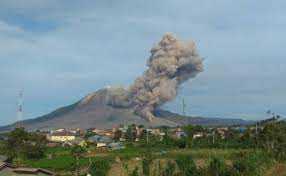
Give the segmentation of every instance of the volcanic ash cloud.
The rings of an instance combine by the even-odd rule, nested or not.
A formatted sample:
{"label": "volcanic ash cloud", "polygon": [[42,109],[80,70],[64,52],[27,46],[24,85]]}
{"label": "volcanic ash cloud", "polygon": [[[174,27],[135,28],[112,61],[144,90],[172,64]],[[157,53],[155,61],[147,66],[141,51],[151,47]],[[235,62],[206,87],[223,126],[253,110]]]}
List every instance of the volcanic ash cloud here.
{"label": "volcanic ash cloud", "polygon": [[195,77],[198,73],[203,71],[203,66],[202,59],[197,52],[195,44],[193,41],[184,42],[179,40],[170,34],[166,34],[158,44],[151,49],[151,55],[147,62],[148,69],[144,73],[141,77],[137,78],[134,83],[128,90],[128,101],[129,106],[133,107],[136,113],[150,121],[154,118],[153,111],[158,107],[171,100],[175,98],[177,94],[177,90],[180,84],[191,78]]}

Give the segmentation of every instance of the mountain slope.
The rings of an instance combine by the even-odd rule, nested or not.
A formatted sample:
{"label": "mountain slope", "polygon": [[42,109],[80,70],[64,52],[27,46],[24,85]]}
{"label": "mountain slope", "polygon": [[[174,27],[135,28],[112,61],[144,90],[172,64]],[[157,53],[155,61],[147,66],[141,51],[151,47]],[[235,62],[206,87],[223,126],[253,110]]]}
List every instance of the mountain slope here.
{"label": "mountain slope", "polygon": [[[146,126],[159,126],[163,125],[172,126],[177,126],[177,124],[173,122],[166,119],[156,118],[151,122],[147,121],[134,113],[133,109],[129,108],[115,107],[107,104],[108,99],[109,91],[108,89],[102,89],[98,91],[87,96],[78,102],[71,105],[60,108],[46,115],[33,119],[25,120],[21,122],[21,125],[28,129],[32,130],[37,129],[41,129],[70,128],[80,128],[84,129],[91,128],[111,128],[117,126],[121,124],[142,124]],[[5,131],[10,130],[16,126],[16,122],[14,124],[2,127],[0,127],[0,131]]]}
{"label": "mountain slope", "polygon": [[[192,117],[184,116],[167,111],[161,110],[157,110],[154,112],[155,118],[150,122],[135,114],[133,108],[127,108],[110,105],[110,92],[123,91],[120,89],[102,89],[94,93],[90,94],[81,100],[71,105],[60,108],[46,115],[33,119],[25,120],[21,122],[21,125],[30,130],[41,129],[40,130],[62,128],[79,128],[83,129],[92,128],[98,128],[103,129],[116,127],[121,124],[141,124],[147,127],[152,126],[178,126],[190,124],[213,126],[220,126],[239,124],[248,124],[249,122],[244,120],[236,119],[205,118],[201,117]],[[15,122],[14,124],[2,127],[0,127],[0,131],[7,131],[12,129],[16,126]]]}

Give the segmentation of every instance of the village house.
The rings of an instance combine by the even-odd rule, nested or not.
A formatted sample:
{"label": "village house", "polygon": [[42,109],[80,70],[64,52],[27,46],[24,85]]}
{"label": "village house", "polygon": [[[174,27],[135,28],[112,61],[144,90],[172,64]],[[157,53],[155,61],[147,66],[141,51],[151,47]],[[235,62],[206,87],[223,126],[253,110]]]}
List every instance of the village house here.
{"label": "village house", "polygon": [[201,138],[205,135],[201,132],[200,132],[193,134],[193,139]]}
{"label": "village house", "polygon": [[87,141],[90,143],[96,144],[96,147],[99,148],[103,147],[107,147],[107,145],[113,142],[112,138],[111,138],[107,136],[94,135],[94,136],[89,137]]}
{"label": "village house", "polygon": [[177,128],[174,130],[173,137],[174,137],[179,139],[187,135],[186,134],[181,128]]}
{"label": "village house", "polygon": [[14,167],[11,165],[7,163],[0,162],[0,175],[7,176],[28,176],[26,175],[33,176],[53,176],[56,175],[52,172],[44,169],[38,168],[18,168]]}
{"label": "village house", "polygon": [[105,130],[100,131],[102,132],[97,133],[98,135],[105,136],[112,138],[114,135],[113,129],[107,129]]}
{"label": "village house", "polygon": [[164,139],[162,138],[166,135],[164,131],[163,133],[160,129],[156,128],[154,129],[146,129],[146,132],[151,134],[155,136],[159,136],[160,137],[160,141]]}
{"label": "village house", "polygon": [[108,143],[107,147],[112,150],[118,150],[126,148],[125,147],[125,146],[121,144],[123,143],[117,142],[113,142],[109,144]]}
{"label": "village house", "polygon": [[71,141],[75,140],[76,136],[75,134],[67,131],[63,131],[57,132],[58,131],[54,132],[53,132],[47,135],[47,140],[53,142],[64,142]]}
{"label": "village house", "polygon": [[6,156],[0,155],[0,175],[3,176],[52,176],[56,175],[52,172],[51,171],[39,168],[18,168],[14,166],[13,165],[6,162],[7,158]]}
{"label": "village house", "polygon": [[221,139],[225,139],[226,134],[228,130],[228,128],[226,127],[221,127],[223,128],[218,128],[217,127],[216,132],[221,138]]}

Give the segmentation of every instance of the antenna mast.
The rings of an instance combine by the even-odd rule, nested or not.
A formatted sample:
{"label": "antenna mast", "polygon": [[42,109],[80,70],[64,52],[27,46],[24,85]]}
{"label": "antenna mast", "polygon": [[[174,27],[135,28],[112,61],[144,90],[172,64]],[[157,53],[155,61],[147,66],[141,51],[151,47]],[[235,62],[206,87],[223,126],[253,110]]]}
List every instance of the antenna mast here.
{"label": "antenna mast", "polygon": [[16,124],[17,122],[16,126],[17,128],[21,128],[22,127],[23,113],[23,91],[22,89],[19,93],[18,98],[17,113],[17,120]]}
{"label": "antenna mast", "polygon": [[186,105],[184,97],[182,100],[182,107],[183,115],[186,116]]}

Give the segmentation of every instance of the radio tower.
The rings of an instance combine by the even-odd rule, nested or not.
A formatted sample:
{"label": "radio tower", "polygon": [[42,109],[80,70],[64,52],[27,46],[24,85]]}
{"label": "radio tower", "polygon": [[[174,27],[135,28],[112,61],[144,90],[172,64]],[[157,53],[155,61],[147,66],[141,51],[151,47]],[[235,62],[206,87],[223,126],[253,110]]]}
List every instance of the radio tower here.
{"label": "radio tower", "polygon": [[185,117],[186,115],[186,106],[187,106],[185,102],[185,99],[183,97],[182,102],[182,112]]}
{"label": "radio tower", "polygon": [[23,91],[22,89],[19,93],[18,98],[17,113],[17,119],[16,126],[17,128],[21,128],[22,127],[23,113]]}

